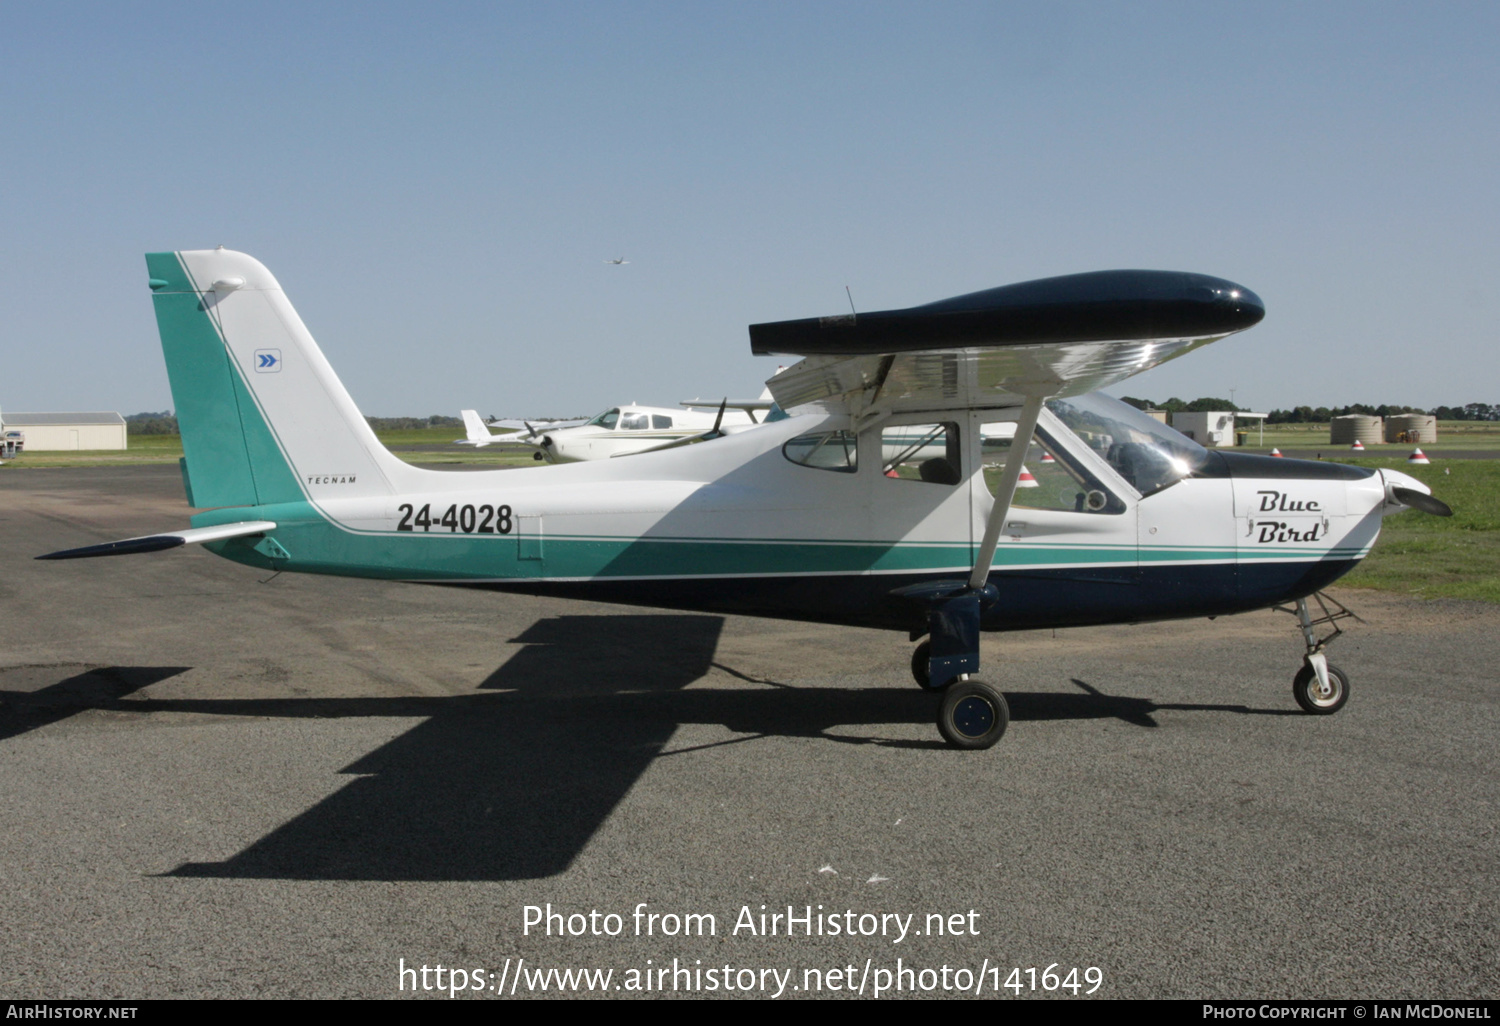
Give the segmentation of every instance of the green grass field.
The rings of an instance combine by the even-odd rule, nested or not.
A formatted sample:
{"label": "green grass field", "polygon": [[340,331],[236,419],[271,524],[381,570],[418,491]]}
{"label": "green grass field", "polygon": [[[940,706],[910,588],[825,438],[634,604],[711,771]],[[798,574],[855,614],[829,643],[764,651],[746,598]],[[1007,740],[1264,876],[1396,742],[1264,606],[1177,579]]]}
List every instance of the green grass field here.
{"label": "green grass field", "polygon": [[[1247,451],[1268,451],[1273,448],[1323,451],[1325,458],[1341,458],[1349,451],[1346,445],[1333,446],[1330,442],[1330,424],[1312,424],[1267,426],[1262,442],[1259,432],[1253,427],[1248,430]],[[1500,422],[1473,422],[1439,421],[1438,443],[1421,447],[1430,456],[1439,456],[1446,452],[1481,451],[1500,451]],[[1370,447],[1367,451],[1373,454],[1409,454],[1413,446],[1406,443],[1392,443]]]}
{"label": "green grass field", "polygon": [[1445,518],[1409,511],[1386,518],[1377,546],[1362,564],[1339,583],[1344,585],[1400,592],[1429,598],[1446,597],[1500,602],[1500,460],[1440,460],[1429,466],[1409,466],[1403,458],[1367,458],[1340,462],[1401,470],[1429,485],[1435,495],[1454,508],[1454,517]]}
{"label": "green grass field", "polygon": [[[1339,583],[1354,587],[1379,589],[1432,598],[1445,597],[1500,602],[1500,460],[1441,460],[1442,446],[1423,447],[1438,460],[1428,467],[1410,467],[1402,455],[1353,458],[1339,451],[1339,462],[1404,470],[1426,483],[1456,511],[1453,518],[1440,518],[1410,511],[1388,518],[1372,555]],[[0,467],[0,473],[61,467],[173,464],[183,455],[178,436],[132,436],[128,451],[26,453]],[[398,452],[399,457],[413,463],[504,467],[533,465],[530,453],[452,445],[459,433],[451,428],[383,432],[378,437],[389,446],[432,445],[439,451]],[[1500,426],[1475,425],[1472,431],[1439,432],[1455,450],[1500,448]],[[1304,449],[1312,436],[1326,443],[1327,425],[1308,431],[1280,431],[1267,434],[1267,444]]]}
{"label": "green grass field", "polygon": [[179,436],[172,435],[129,436],[127,450],[69,451],[28,451],[0,467],[0,472],[67,467],[81,467],[175,463],[183,454]]}

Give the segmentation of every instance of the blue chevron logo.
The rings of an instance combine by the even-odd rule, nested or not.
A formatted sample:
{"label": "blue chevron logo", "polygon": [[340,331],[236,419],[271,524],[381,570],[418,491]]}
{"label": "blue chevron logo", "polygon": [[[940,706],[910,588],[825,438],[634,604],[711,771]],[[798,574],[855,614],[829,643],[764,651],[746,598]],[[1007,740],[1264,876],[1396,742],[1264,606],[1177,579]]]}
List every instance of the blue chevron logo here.
{"label": "blue chevron logo", "polygon": [[272,373],[279,372],[281,368],[281,354],[279,349],[262,349],[254,351],[256,373]]}

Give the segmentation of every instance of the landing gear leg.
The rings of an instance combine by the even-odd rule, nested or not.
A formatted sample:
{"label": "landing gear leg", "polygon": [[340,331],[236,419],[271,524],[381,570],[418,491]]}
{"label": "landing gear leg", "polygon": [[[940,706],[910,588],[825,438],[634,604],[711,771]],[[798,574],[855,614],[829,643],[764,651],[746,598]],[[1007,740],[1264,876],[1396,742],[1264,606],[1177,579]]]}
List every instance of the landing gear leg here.
{"label": "landing gear leg", "polygon": [[900,589],[895,594],[924,601],[928,605],[927,639],[914,650],[911,669],[914,678],[924,689],[943,692],[937,720],[938,729],[948,743],[961,749],[985,749],[999,741],[1009,723],[1009,709],[1002,694],[995,689],[969,676],[979,669],[980,624],[983,608],[993,604],[999,595],[994,586],[987,583],[981,589],[971,589],[965,581],[937,581]]}
{"label": "landing gear leg", "polygon": [[1320,608],[1321,615],[1315,619],[1310,612],[1306,598],[1299,599],[1292,608],[1276,607],[1297,617],[1306,647],[1304,665],[1293,680],[1293,697],[1304,711],[1313,715],[1331,715],[1343,707],[1350,695],[1350,683],[1343,671],[1327,662],[1324,648],[1343,632],[1335,625],[1331,634],[1319,639],[1314,628],[1320,625],[1331,625],[1354,614],[1336,601],[1318,592],[1313,596]]}
{"label": "landing gear leg", "polygon": [[1009,719],[1008,707],[999,691],[969,677],[980,665],[979,637],[983,612],[995,608],[1000,593],[990,579],[1000,534],[1024,469],[1022,461],[1033,437],[1047,394],[1039,392],[1025,395],[1015,432],[968,578],[928,581],[896,589],[893,594],[927,604],[930,641],[925,675],[914,665],[913,672],[920,683],[959,681],[946,688],[938,720],[939,730],[951,745],[969,749],[990,747],[1003,735]]}

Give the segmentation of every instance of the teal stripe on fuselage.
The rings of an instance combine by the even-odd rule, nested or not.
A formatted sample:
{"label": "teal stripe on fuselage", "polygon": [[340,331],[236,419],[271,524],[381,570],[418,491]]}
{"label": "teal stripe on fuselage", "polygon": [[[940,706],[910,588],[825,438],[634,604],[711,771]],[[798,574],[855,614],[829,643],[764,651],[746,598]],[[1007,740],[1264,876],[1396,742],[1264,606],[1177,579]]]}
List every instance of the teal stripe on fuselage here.
{"label": "teal stripe on fuselage", "polygon": [[[521,558],[519,536],[436,533],[358,532],[337,527],[307,501],[239,509],[216,510],[193,517],[194,526],[209,526],[247,519],[267,519],[279,524],[273,535],[291,558],[273,561],[255,548],[255,538],[218,543],[211,548],[228,558],[260,567],[405,580],[583,579],[952,572],[967,571],[972,555],[968,544],[833,541],[825,540],[753,540],[547,535],[543,559]],[[1084,566],[1133,566],[1137,551],[1128,547],[1069,544],[1004,546],[997,554],[995,569]],[[1211,552],[1178,554],[1179,561],[1208,560]]]}

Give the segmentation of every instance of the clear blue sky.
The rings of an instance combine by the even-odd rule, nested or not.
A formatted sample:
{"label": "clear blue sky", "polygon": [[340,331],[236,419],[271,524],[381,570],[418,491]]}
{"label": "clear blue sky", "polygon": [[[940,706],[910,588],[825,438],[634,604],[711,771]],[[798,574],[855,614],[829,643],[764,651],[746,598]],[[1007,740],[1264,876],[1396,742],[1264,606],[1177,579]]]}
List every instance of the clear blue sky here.
{"label": "clear blue sky", "polygon": [[256,255],[276,274],[362,409],[373,415],[586,413],[620,402],[756,394],[777,361],[750,357],[746,324],[844,311],[846,284],[862,310],[895,308],[1039,276],[1118,267],[1181,269],[1225,276],[1258,291],[1269,307],[1263,325],[1116,388],[1156,399],[1220,394],[1257,409],[1303,404],[1500,402],[1500,259],[1499,4],[956,3],[114,4],[0,5],[1,410],[146,410],[171,407],[141,253],[224,245]]}

